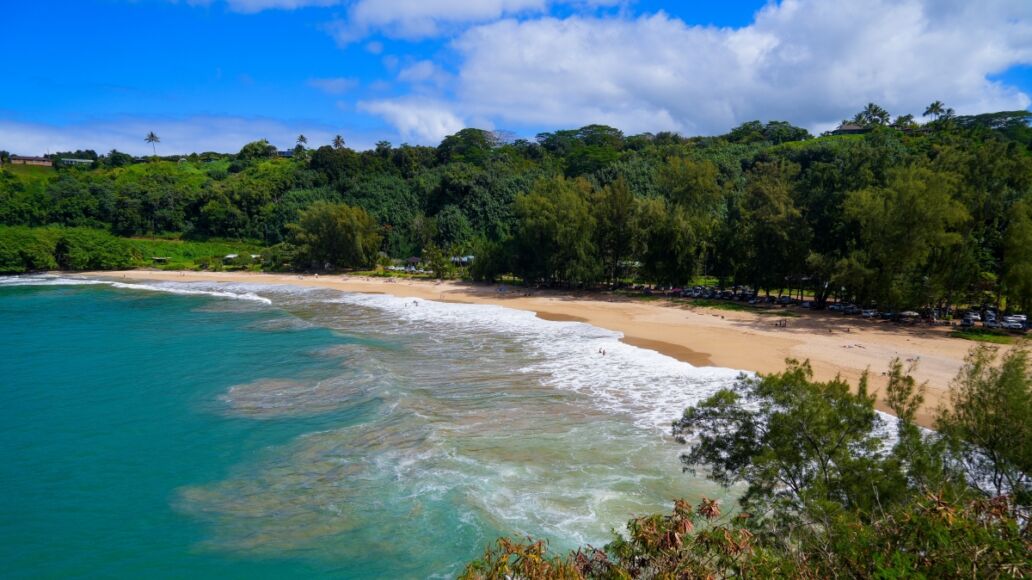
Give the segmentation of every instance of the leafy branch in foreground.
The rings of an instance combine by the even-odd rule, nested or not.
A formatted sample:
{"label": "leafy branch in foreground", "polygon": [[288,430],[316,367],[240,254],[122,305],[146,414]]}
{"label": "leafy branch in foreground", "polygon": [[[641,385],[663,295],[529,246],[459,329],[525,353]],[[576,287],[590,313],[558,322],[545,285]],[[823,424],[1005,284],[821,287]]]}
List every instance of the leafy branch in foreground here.
{"label": "leafy branch in foreground", "polygon": [[685,411],[673,428],[675,436],[690,447],[681,459],[686,470],[701,469],[724,486],[744,485],[740,512],[723,517],[714,501],[704,499],[696,509],[679,499],[672,514],[638,517],[602,551],[590,547],[564,557],[550,556],[542,543],[503,542],[466,568],[465,578],[533,578],[860,577],[967,577],[1012,578],[1032,575],[1032,531],[1028,485],[1032,379],[1025,350],[1009,351],[998,363],[995,349],[983,347],[973,350],[955,382],[950,410],[939,410],[938,433],[923,432],[913,421],[925,391],[898,359],[890,363],[884,399],[898,417],[894,436],[876,412],[865,375],[854,392],[844,380],[814,381],[809,363],[790,361],[784,372],[761,377],[742,376],[734,386]]}
{"label": "leafy branch in foreground", "polygon": [[1026,506],[1032,505],[1032,382],[1032,370],[1029,366],[1029,356],[1026,350],[1013,350],[1003,356],[999,365],[994,367],[997,356],[996,348],[982,346],[971,351],[951,390],[950,406],[941,410],[936,425],[937,429],[949,443],[949,458],[956,468],[970,475],[969,482],[987,496],[1011,492]]}

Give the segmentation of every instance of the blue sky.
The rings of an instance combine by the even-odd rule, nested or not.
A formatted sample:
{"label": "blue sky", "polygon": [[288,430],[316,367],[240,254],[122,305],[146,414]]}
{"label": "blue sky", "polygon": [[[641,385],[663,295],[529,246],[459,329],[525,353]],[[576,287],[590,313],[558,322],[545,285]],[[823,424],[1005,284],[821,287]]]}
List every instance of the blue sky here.
{"label": "blue sky", "polygon": [[654,0],[197,0],[100,0],[15,2],[4,8],[0,49],[6,57],[0,69],[0,148],[25,154],[80,147],[146,152],[143,133],[157,131],[165,153],[211,150],[231,152],[247,141],[264,137],[285,148],[303,131],[317,145],[340,133],[355,148],[368,148],[379,140],[431,144],[465,126],[510,130],[522,135],[598,122],[633,132],[671,130],[691,135],[720,133],[747,119],[785,119],[814,130],[825,129],[873,100],[895,113],[921,113],[926,103],[939,98],[963,113],[1029,107],[1032,90],[1032,1],[988,0],[977,4],[958,0],[760,0],[659,2]]}

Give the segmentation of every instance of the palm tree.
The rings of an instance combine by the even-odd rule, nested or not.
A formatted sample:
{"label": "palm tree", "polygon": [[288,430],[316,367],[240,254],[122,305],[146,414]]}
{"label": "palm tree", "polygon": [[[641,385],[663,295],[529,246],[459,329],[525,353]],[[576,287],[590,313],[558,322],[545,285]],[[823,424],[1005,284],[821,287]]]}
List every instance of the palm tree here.
{"label": "palm tree", "polygon": [[301,160],[305,160],[307,157],[306,145],[308,141],[306,137],[302,134],[297,137],[296,144],[293,151],[293,155],[296,159]]}
{"label": "palm tree", "polygon": [[865,128],[872,128],[876,126],[883,126],[888,124],[891,116],[885,109],[874,103],[869,103],[861,112],[857,113],[850,122]]}
{"label": "palm tree", "polygon": [[160,142],[160,138],[152,131],[147,134],[144,140],[152,145],[152,150],[156,157],[156,143]]}
{"label": "palm tree", "polygon": [[901,115],[896,117],[892,124],[893,127],[901,129],[908,129],[912,128],[916,126],[913,115],[909,114]]}
{"label": "palm tree", "polygon": [[938,119],[946,112],[945,106],[940,100],[936,100],[927,107],[923,114],[924,117],[933,116]]}
{"label": "palm tree", "polygon": [[334,137],[332,144],[333,148],[339,150],[343,148],[345,144],[344,138],[339,134]]}

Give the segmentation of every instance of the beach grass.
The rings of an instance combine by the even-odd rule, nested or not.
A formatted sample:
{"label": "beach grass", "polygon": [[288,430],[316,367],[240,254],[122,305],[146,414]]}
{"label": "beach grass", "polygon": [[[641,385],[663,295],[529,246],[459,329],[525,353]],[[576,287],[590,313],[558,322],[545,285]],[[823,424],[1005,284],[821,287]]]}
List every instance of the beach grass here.
{"label": "beach grass", "polygon": [[1015,343],[1015,337],[1011,335],[989,329],[967,329],[965,330],[956,330],[951,332],[950,336],[961,339],[975,341],[1006,345]]}

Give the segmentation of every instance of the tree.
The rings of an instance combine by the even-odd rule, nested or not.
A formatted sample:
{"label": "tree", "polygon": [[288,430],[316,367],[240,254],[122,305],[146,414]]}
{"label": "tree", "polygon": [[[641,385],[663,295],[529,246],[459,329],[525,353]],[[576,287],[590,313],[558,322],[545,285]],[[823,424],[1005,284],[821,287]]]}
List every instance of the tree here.
{"label": "tree", "polygon": [[264,139],[261,139],[256,141],[250,142],[243,146],[237,155],[237,159],[247,162],[263,159],[268,159],[275,158],[277,154],[277,148]]}
{"label": "tree", "polygon": [[944,114],[946,109],[944,104],[941,101],[937,100],[931,103],[925,110],[922,116],[927,117],[932,116],[936,119],[940,118]]}
{"label": "tree", "polygon": [[852,122],[863,127],[871,128],[871,127],[888,125],[891,117],[887,110],[874,103],[868,103],[866,107],[853,118]]}
{"label": "tree", "polygon": [[989,497],[1013,493],[1020,505],[1032,506],[1032,370],[1027,349],[1016,349],[1004,354],[999,365],[995,365],[998,354],[996,347],[980,346],[971,351],[950,390],[950,405],[941,409],[935,427],[949,443],[950,457],[956,467],[964,473],[970,484]]}
{"label": "tree", "polygon": [[437,147],[437,159],[443,163],[456,162],[466,162],[479,165],[483,164],[489,157],[492,150],[498,143],[497,137],[491,132],[479,129],[466,128],[453,135],[446,136]]}
{"label": "tree", "polygon": [[600,269],[592,239],[595,225],[586,197],[590,186],[584,181],[574,181],[559,177],[538,180],[529,194],[518,196],[515,203],[516,223],[516,246],[514,266],[518,274],[528,281],[543,281],[551,283],[589,283],[596,280]]}
{"label": "tree", "polygon": [[773,529],[779,529],[789,519],[812,523],[815,514],[837,509],[872,511],[879,503],[886,504],[900,493],[901,474],[884,471],[880,453],[881,441],[873,432],[880,422],[874,410],[875,397],[867,393],[867,376],[862,377],[856,395],[845,381],[814,382],[809,364],[790,360],[786,371],[758,378],[741,377],[733,389],[723,390],[687,411],[674,425],[674,434],[680,441],[691,441],[690,449],[681,459],[688,471],[704,464],[710,471],[710,477],[725,486],[744,481],[748,486],[741,500],[744,509],[761,520],[769,513]]}
{"label": "tree", "polygon": [[378,226],[365,210],[343,204],[336,204],[319,201],[302,213],[297,223],[291,225],[293,236],[293,244],[299,248],[299,253],[307,259],[315,268],[337,267],[350,268],[370,265],[375,258],[381,239]]}
{"label": "tree", "polygon": [[340,184],[357,169],[357,161],[353,152],[347,149],[335,149],[328,146],[321,146],[311,154],[310,167],[311,169],[324,175],[331,184]]}
{"label": "tree", "polygon": [[443,279],[449,275],[452,265],[449,258],[441,248],[432,243],[423,248],[422,259],[436,278]]}
{"label": "tree", "polygon": [[663,284],[681,285],[690,282],[696,273],[699,241],[696,237],[698,233],[692,226],[685,210],[680,206],[668,202],[662,198],[649,198],[641,200],[638,204],[634,222],[635,252],[641,263],[640,275],[646,279]]}
{"label": "tree", "polygon": [[605,275],[611,283],[616,284],[621,270],[620,265],[631,253],[634,238],[633,223],[635,214],[636,200],[625,179],[620,177],[615,182],[595,191],[591,197],[591,210],[595,223],[595,246],[600,256]]}
{"label": "tree", "polygon": [[129,165],[132,163],[132,156],[128,154],[120,152],[113,148],[105,157],[104,162],[108,167],[121,167]]}
{"label": "tree", "polygon": [[160,138],[152,131],[147,134],[145,138],[145,142],[152,144],[152,149],[155,156],[156,156],[156,143],[160,142]]}
{"label": "tree", "polygon": [[[726,485],[743,480],[748,486],[742,502],[747,511],[725,516],[717,501],[703,498],[697,506],[675,499],[673,513],[637,516],[602,550],[587,546],[563,556],[548,553],[544,542],[501,540],[465,569],[462,578],[769,578],[884,578],[977,576],[991,578],[1020,578],[1032,574],[1032,560],[1028,555],[1028,511],[1020,495],[983,497],[973,493],[966,483],[988,481],[985,470],[966,470],[957,478],[942,459],[945,448],[934,434],[926,435],[912,422],[924,391],[897,359],[890,363],[886,391],[888,404],[898,416],[896,445],[887,454],[864,376],[856,394],[842,381],[814,382],[807,364],[790,361],[786,372],[759,378],[742,377],[734,389],[723,390],[686,411],[673,432],[692,447],[681,459],[689,470],[703,465],[711,478]],[[971,356],[989,365],[962,371],[959,381],[973,373],[985,384],[1011,383],[1005,390],[1021,398],[993,397],[969,399],[977,408],[1019,411],[995,427],[999,415],[982,414],[969,426],[1001,435],[1011,429],[1011,447],[1027,453],[1032,433],[1028,392],[1030,379],[1023,353],[995,368],[975,353]],[[966,438],[963,449],[984,461],[990,456]]]}
{"label": "tree", "polygon": [[343,137],[339,134],[337,134],[332,141],[332,147],[336,150],[342,150],[345,146],[345,141]]}
{"label": "tree", "polygon": [[296,144],[293,150],[293,157],[299,160],[305,160],[307,157],[307,151],[306,146],[309,140],[302,134],[297,137]]}
{"label": "tree", "polygon": [[744,225],[730,242],[735,245],[742,245],[747,260],[741,272],[747,282],[759,289],[780,291],[802,277],[806,267],[807,252],[812,236],[802,212],[793,199],[791,183],[799,171],[798,166],[788,163],[758,163],[749,173],[741,206]]}
{"label": "tree", "polygon": [[855,290],[861,292],[860,299],[875,299],[881,306],[896,307],[925,303],[934,297],[948,296],[950,288],[929,288],[925,277],[934,259],[955,260],[955,248],[963,242],[956,229],[971,218],[963,206],[956,199],[957,184],[953,176],[919,166],[889,171],[888,187],[868,188],[849,193],[844,206],[846,218],[856,223],[859,229],[859,248],[851,254],[856,263],[868,269],[872,277]]}
{"label": "tree", "polygon": [[898,116],[894,119],[892,123],[892,127],[899,129],[911,129],[916,127],[917,125],[912,114],[907,114]]}
{"label": "tree", "polygon": [[1003,287],[1011,305],[1016,306],[1026,313],[1032,313],[1032,202],[1023,202],[1014,205],[1010,211],[1011,221],[1006,230],[1003,245]]}
{"label": "tree", "polygon": [[437,229],[437,238],[443,247],[462,246],[468,243],[473,236],[473,231],[467,218],[456,205],[447,205],[439,212],[436,219]]}

